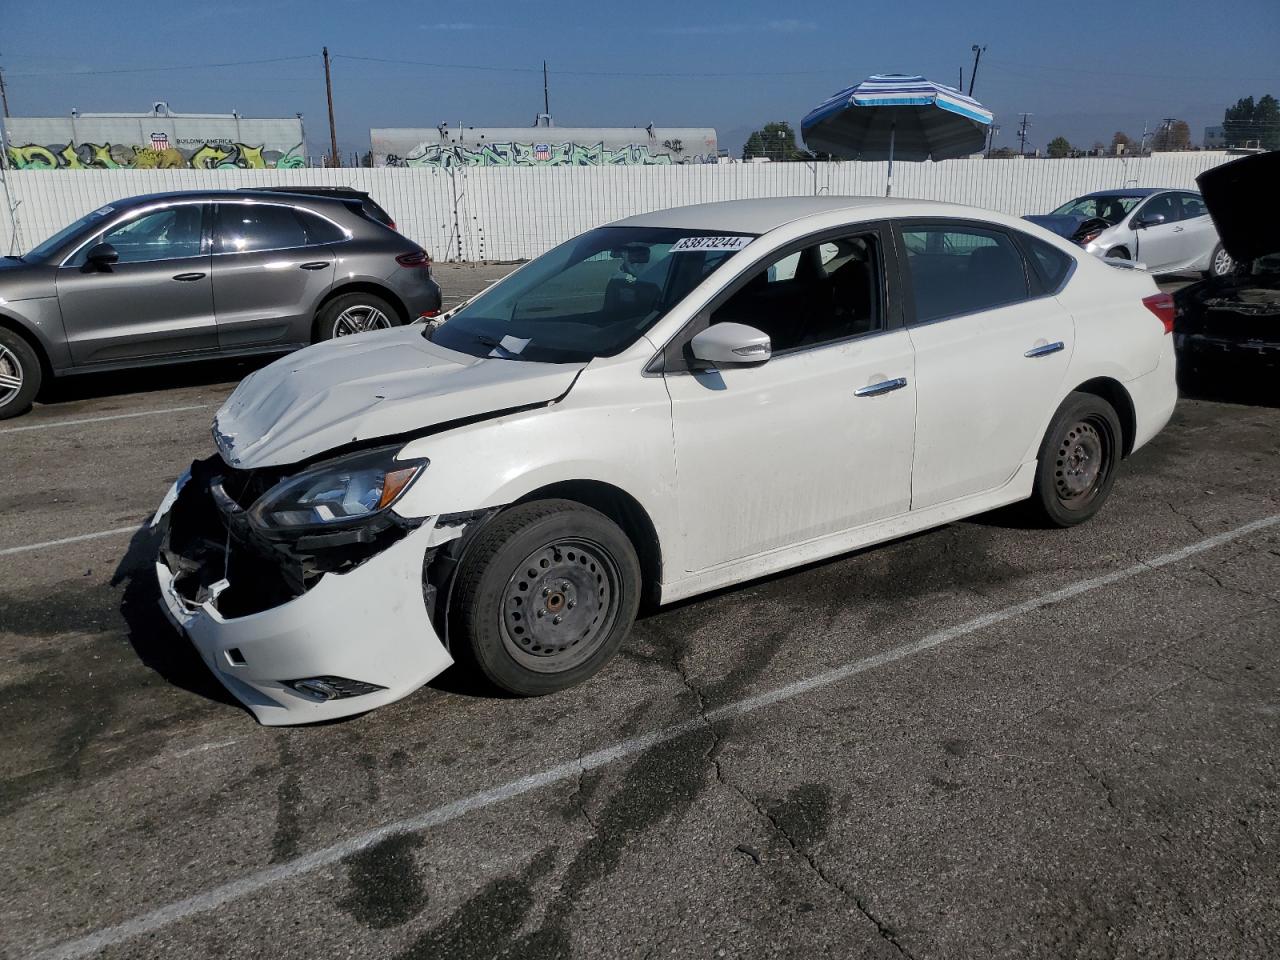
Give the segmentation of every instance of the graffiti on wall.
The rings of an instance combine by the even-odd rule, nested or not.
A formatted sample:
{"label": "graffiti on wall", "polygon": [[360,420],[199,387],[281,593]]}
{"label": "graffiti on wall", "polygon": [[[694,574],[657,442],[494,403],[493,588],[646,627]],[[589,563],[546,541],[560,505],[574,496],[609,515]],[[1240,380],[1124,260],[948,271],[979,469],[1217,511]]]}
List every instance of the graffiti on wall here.
{"label": "graffiti on wall", "polygon": [[682,156],[680,140],[664,142],[668,152],[652,152],[647,144],[629,144],[616,148],[606,147],[603,142],[587,145],[570,142],[493,142],[472,147],[453,144],[421,144],[403,157],[393,154],[386,155],[386,166],[418,167],[493,166],[507,167],[522,166],[647,166],[705,162],[702,156]]}
{"label": "graffiti on wall", "polygon": [[209,169],[224,168],[253,169],[287,169],[305,167],[305,158],[301,155],[302,143],[284,152],[230,141],[179,140],[171,144],[166,134],[153,134],[149,144],[133,145],[109,143],[28,144],[8,147],[7,152],[10,165],[16,169],[158,169],[181,168]]}

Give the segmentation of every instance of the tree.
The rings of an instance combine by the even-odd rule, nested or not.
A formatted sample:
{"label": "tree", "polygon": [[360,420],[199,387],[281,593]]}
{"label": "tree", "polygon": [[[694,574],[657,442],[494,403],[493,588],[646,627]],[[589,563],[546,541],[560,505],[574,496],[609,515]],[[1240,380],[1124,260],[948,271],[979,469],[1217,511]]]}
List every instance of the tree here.
{"label": "tree", "polygon": [[1174,120],[1164,124],[1153,136],[1151,146],[1152,151],[1176,151],[1190,149],[1191,144],[1190,129],[1185,120]]}
{"label": "tree", "polygon": [[1065,158],[1070,156],[1073,150],[1072,146],[1065,137],[1059,136],[1049,142],[1047,149],[1050,158]]}
{"label": "tree", "polygon": [[776,161],[784,161],[809,159],[811,155],[797,147],[795,134],[789,123],[782,121],[767,122],[761,129],[755,131],[748,137],[743,149],[743,159],[766,158]]}
{"label": "tree", "polygon": [[1112,144],[1113,148],[1117,146],[1123,146],[1126,153],[1133,147],[1133,141],[1128,135],[1120,131],[1113,133]]}
{"label": "tree", "polygon": [[1280,149],[1280,103],[1272,95],[1265,95],[1255,102],[1252,96],[1240,99],[1235,105],[1225,110],[1223,128],[1224,140],[1227,146],[1239,147],[1257,145],[1269,150]]}
{"label": "tree", "polygon": [[1019,155],[1017,151],[1009,147],[1000,147],[991,151],[989,157],[995,159],[1006,159],[1016,157]]}

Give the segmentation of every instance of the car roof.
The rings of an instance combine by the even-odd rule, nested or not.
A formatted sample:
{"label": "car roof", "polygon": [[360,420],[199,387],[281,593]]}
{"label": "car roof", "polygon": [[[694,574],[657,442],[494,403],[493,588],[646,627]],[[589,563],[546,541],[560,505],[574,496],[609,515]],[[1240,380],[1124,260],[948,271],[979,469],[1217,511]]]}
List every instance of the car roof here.
{"label": "car roof", "polygon": [[[267,198],[258,199],[253,196],[254,191],[231,189],[216,189],[214,190],[195,190],[162,192],[133,196],[112,201],[109,206],[119,209],[142,205],[148,205],[173,200],[210,200],[225,199],[246,202],[266,202]],[[303,193],[301,194],[278,194],[279,197],[288,196],[309,202],[347,206],[350,202],[350,198]]]}
{"label": "car roof", "polygon": [[833,212],[844,212],[864,221],[885,217],[926,216],[974,217],[990,219],[988,211],[936,201],[873,197],[829,196],[818,197],[790,197],[723,201],[672,208],[629,217],[612,222],[609,226],[642,227],[665,227],[761,234],[796,220]]}
{"label": "car roof", "polygon": [[[1097,191],[1077,198],[1082,199],[1098,197],[1144,197],[1163,192],[1178,190],[1179,188],[1134,187],[1121,189]],[[1193,191],[1181,190],[1180,192],[1195,192]]]}

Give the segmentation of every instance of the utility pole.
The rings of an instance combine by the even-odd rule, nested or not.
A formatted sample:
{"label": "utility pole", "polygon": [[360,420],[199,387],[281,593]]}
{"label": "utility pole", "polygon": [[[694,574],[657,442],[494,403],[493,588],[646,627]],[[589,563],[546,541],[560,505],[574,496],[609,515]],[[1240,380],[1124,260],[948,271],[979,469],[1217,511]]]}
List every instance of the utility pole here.
{"label": "utility pole", "polygon": [[1018,136],[1020,144],[1020,148],[1019,152],[1020,156],[1025,156],[1025,150],[1026,136],[1027,128],[1031,125],[1029,120],[1031,113],[1022,113]]}
{"label": "utility pole", "polygon": [[549,96],[548,73],[547,63],[544,59],[543,64],[544,94],[544,115],[550,118],[549,101]]}
{"label": "utility pole", "polygon": [[968,95],[972,97],[981,54],[986,50],[986,45],[981,46],[974,44],[971,48],[975,55],[973,67],[971,73],[968,91]]}
{"label": "utility pole", "polygon": [[985,154],[986,158],[990,158],[993,145],[993,137],[999,134],[1000,128],[999,124],[992,123],[988,128],[986,149]]}
{"label": "utility pole", "polygon": [[336,132],[330,70],[330,61],[327,46],[322,49],[325,73],[325,81],[331,144],[331,152],[328,166],[333,167],[340,166],[336,136]]}

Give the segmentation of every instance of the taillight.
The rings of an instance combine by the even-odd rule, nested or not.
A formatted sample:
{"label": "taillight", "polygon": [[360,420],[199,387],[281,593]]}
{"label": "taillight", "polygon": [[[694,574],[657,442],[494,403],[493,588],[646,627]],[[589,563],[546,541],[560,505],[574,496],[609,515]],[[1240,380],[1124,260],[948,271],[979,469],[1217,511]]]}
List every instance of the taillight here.
{"label": "taillight", "polygon": [[414,252],[398,255],[395,259],[402,267],[424,267],[429,265],[430,261],[429,255],[425,251],[419,250]]}
{"label": "taillight", "polygon": [[1143,298],[1142,303],[1163,323],[1165,334],[1171,334],[1173,330],[1175,317],[1175,310],[1174,299],[1169,293],[1161,292]]}

